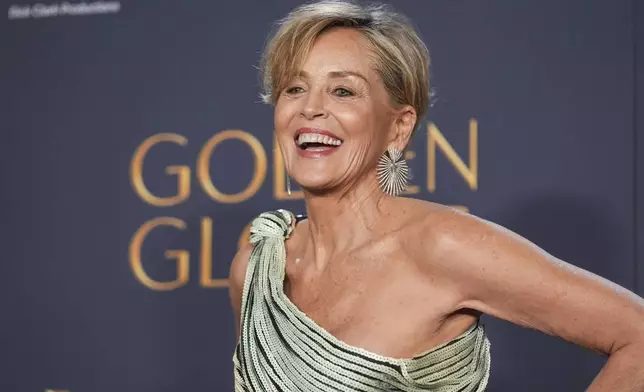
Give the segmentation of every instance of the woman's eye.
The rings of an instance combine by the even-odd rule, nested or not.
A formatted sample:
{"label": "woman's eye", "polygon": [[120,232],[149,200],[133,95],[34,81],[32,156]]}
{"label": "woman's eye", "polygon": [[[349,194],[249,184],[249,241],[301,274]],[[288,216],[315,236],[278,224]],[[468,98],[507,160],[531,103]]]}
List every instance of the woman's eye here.
{"label": "woman's eye", "polygon": [[291,88],[287,88],[286,91],[287,94],[295,94],[300,93],[304,91],[301,87],[289,87]]}
{"label": "woman's eye", "polygon": [[334,92],[335,94],[342,97],[352,96],[353,94],[352,92],[344,88],[338,88],[334,90]]}

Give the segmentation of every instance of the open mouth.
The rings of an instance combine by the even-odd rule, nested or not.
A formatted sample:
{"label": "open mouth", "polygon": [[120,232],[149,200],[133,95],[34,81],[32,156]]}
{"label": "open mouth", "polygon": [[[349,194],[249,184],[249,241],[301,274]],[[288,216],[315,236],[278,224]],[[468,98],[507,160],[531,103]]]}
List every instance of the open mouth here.
{"label": "open mouth", "polygon": [[317,151],[324,151],[337,148],[343,143],[341,139],[332,136],[315,133],[301,133],[295,137],[295,142],[299,149],[312,152]]}

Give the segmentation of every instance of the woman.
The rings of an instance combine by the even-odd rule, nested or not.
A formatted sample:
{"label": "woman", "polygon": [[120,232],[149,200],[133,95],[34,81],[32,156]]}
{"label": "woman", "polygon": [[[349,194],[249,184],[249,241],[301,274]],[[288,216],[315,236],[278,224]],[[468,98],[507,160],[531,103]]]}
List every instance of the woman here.
{"label": "woman", "polygon": [[260,215],[253,223],[250,246],[240,250],[231,264],[230,298],[236,315],[239,341],[234,357],[236,391],[484,391],[490,370],[490,346],[479,317],[483,313],[554,335],[609,356],[607,363],[588,391],[644,391],[644,301],[619,286],[559,260],[524,239],[492,223],[438,204],[398,196],[406,185],[406,167],[401,155],[428,105],[428,51],[406,19],[384,7],[362,7],[353,3],[326,1],[300,6],[284,19],[268,45],[262,63],[266,101],[275,105],[275,128],[288,173],[304,190],[307,219],[282,210]]}

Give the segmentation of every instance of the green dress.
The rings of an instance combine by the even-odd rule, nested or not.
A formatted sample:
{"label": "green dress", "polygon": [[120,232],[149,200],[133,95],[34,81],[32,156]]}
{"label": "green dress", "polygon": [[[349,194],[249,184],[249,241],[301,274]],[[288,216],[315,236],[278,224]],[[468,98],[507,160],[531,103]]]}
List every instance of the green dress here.
{"label": "green dress", "polygon": [[270,391],[299,392],[361,391],[365,392],[388,391],[477,392],[484,391],[488,381],[490,365],[490,346],[483,325],[477,322],[460,336],[413,358],[401,359],[384,357],[344,343],[319,326],[293,304],[283,291],[286,256],[285,242],[295,227],[296,217],[288,210],[262,213],[252,223],[250,241],[254,246],[249,262],[242,297],[240,338],[233,356],[235,384],[235,391],[266,392]]}

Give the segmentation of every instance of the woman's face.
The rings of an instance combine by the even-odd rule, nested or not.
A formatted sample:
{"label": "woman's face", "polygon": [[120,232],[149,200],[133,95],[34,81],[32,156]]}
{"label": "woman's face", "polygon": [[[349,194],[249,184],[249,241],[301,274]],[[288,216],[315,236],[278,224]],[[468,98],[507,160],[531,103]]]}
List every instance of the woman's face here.
{"label": "woman's face", "polygon": [[[359,31],[345,28],[329,30],[318,38],[308,55],[298,77],[291,81],[279,95],[275,109],[275,127],[279,143],[284,155],[286,167],[293,179],[304,188],[313,191],[323,191],[351,186],[368,172],[373,172],[378,158],[393,142],[400,130],[400,109],[396,110],[391,105],[389,96],[379,76],[373,68],[370,60],[373,56],[367,41]],[[401,150],[405,145],[396,145]]]}

